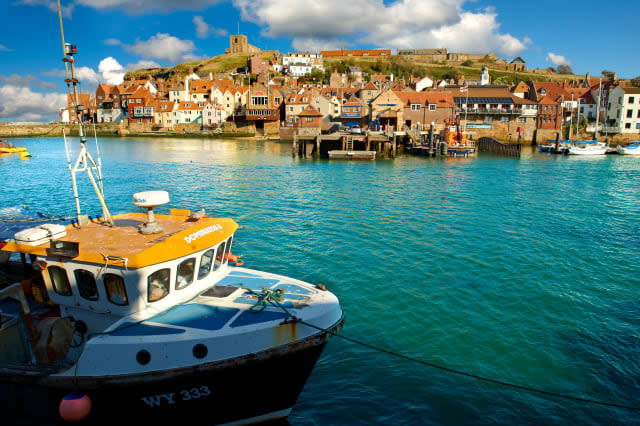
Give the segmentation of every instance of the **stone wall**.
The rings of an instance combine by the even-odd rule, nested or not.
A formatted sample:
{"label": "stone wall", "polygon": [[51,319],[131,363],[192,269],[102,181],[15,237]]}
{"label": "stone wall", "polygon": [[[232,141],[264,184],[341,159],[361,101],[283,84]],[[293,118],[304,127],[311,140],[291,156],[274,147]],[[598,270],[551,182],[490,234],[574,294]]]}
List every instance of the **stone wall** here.
{"label": "stone wall", "polygon": [[[67,135],[78,135],[78,126],[74,125],[53,123],[49,124],[41,123],[0,123],[0,137],[5,138],[30,137],[45,137],[62,136],[62,130],[65,129]],[[100,123],[95,125],[97,135],[111,135],[116,134],[119,124],[117,123]],[[84,127],[85,133],[89,136],[93,135],[93,124],[89,124]]]}

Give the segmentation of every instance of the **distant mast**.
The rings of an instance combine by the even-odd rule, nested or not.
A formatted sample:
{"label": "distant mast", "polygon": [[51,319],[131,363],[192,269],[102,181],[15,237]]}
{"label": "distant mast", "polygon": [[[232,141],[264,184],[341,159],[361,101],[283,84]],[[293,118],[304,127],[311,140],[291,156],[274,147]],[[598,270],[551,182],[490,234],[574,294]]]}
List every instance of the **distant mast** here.
{"label": "distant mast", "polygon": [[[65,65],[66,76],[65,81],[69,90],[71,84],[73,88],[73,101],[75,105],[75,111],[79,128],[79,134],[81,145],[80,151],[72,168],[66,142],[66,135],[63,128],[63,136],[65,140],[65,149],[67,153],[68,165],[72,180],[77,216],[78,226],[80,227],[88,222],[88,217],[81,214],[76,178],[76,172],[86,171],[102,207],[104,220],[113,227],[113,222],[104,198],[100,161],[96,164],[86,146],[87,139],[83,127],[83,112],[84,108],[79,101],[77,86],[79,82],[75,77],[74,61],[73,56],[76,52],[75,46],[65,43],[61,8],[60,0],[57,0],[59,18],[63,52],[63,61]],[[98,178],[98,185],[93,176],[92,170],[95,170]],[[69,64],[72,72],[70,77],[69,73]]]}

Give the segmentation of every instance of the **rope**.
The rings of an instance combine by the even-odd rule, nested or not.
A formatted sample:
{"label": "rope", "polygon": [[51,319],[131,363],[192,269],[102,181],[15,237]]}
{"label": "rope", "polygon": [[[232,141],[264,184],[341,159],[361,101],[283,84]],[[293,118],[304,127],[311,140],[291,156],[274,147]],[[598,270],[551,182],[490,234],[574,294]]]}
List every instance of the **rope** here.
{"label": "rope", "polygon": [[[282,309],[286,313],[293,318],[294,321],[320,331],[324,332],[369,349],[399,358],[458,375],[503,386],[548,396],[566,399],[572,401],[636,411],[640,411],[640,407],[597,400],[553,392],[518,384],[490,378],[467,372],[443,366],[389,350],[345,336],[335,331],[316,326],[292,315],[280,302],[283,298],[281,293],[277,299],[273,297],[271,291],[262,287],[263,291],[259,296],[261,296],[255,306],[261,303],[263,309],[267,302]],[[248,289],[251,292],[255,294],[252,290]]]}

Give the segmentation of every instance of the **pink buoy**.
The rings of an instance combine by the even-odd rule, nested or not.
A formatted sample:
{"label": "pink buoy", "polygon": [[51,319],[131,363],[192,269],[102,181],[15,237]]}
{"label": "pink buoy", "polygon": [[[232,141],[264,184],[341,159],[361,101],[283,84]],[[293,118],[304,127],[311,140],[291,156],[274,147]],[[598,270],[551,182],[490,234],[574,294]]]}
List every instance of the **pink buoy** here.
{"label": "pink buoy", "polygon": [[66,395],[61,401],[59,407],[59,413],[62,419],[68,422],[75,422],[80,421],[87,417],[91,409],[91,401],[89,396],[81,392],[73,391]]}

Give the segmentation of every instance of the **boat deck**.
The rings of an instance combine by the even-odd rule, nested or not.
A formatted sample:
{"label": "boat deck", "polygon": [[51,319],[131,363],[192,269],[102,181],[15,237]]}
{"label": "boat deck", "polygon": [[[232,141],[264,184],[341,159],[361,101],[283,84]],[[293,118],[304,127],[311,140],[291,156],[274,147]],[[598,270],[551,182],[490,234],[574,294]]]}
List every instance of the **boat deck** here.
{"label": "boat deck", "polygon": [[[81,227],[72,224],[66,226],[66,235],[61,240],[78,243],[80,252],[77,260],[95,263],[105,263],[105,256],[115,256],[127,259],[129,267],[139,267],[172,259],[212,246],[226,239],[237,229],[237,224],[230,218],[208,218],[194,219],[189,216],[179,215],[155,215],[155,221],[164,229],[160,233],[145,235],[139,232],[139,227],[147,221],[147,215],[143,213],[128,213],[114,216],[114,227],[101,220],[94,220]],[[39,245],[31,246],[9,242],[4,250],[32,254],[45,257],[49,255],[49,240]]]}

